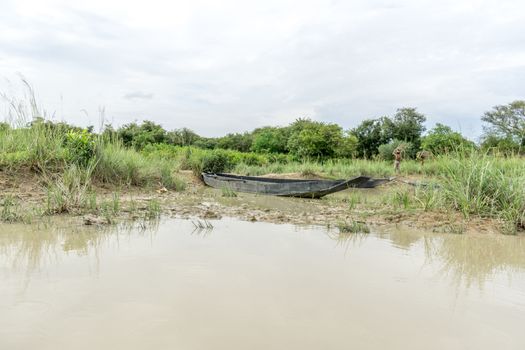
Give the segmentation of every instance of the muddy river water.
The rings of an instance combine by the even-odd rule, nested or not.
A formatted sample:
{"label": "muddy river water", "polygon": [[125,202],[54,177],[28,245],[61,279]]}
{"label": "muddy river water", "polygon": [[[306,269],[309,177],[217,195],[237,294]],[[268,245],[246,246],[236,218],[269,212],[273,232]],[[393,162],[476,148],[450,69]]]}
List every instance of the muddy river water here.
{"label": "muddy river water", "polygon": [[381,233],[340,235],[337,231],[324,228],[244,222],[226,218],[214,221],[212,230],[196,230],[191,220],[166,219],[154,224],[105,228],[83,227],[65,223],[36,227],[10,225],[0,226],[0,349],[344,349],[525,349],[525,237],[481,235],[460,235],[396,231]]}

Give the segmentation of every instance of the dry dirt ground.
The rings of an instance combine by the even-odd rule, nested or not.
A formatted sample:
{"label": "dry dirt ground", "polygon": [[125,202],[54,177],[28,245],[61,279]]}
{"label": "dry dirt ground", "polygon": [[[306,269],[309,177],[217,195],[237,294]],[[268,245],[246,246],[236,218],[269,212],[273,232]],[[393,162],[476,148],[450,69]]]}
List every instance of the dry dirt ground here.
{"label": "dry dirt ground", "polygon": [[[467,221],[457,212],[447,208],[437,211],[425,211],[421,209],[410,209],[396,208],[391,205],[382,205],[373,199],[382,197],[395,186],[411,188],[401,181],[385,185],[376,189],[351,189],[319,199],[288,198],[238,193],[236,197],[224,197],[222,191],[207,187],[189,172],[182,172],[178,174],[187,181],[187,188],[183,192],[164,191],[159,188],[117,188],[113,186],[99,185],[93,186],[100,200],[112,197],[117,192],[120,196],[124,215],[133,215],[128,204],[133,203],[134,210],[145,210],[148,202],[155,199],[160,203],[164,215],[180,218],[189,218],[213,221],[225,217],[235,217],[243,220],[306,225],[315,225],[336,226],[343,222],[359,221],[377,229],[384,229],[408,227],[426,231],[460,233],[497,233],[499,224],[496,220],[484,218],[472,218]],[[41,177],[28,170],[24,172],[11,173],[0,170],[0,196],[10,195],[18,198],[24,207],[44,205],[46,196]],[[366,199],[357,204],[348,202],[351,196]],[[284,177],[297,178],[300,174],[284,174]],[[83,220],[81,215],[78,220]]]}

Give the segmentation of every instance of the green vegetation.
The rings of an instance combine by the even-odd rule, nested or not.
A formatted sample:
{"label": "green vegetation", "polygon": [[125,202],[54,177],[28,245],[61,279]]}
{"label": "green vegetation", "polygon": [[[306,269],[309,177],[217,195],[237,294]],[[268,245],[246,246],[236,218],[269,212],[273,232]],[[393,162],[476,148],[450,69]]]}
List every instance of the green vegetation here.
{"label": "green vegetation", "polygon": [[467,218],[473,215],[488,217],[495,217],[502,220],[505,225],[504,229],[506,233],[514,233],[525,228],[525,163],[522,159],[516,158],[503,159],[476,153],[474,154],[458,154],[455,159],[451,159],[447,167],[447,173],[443,180],[443,190],[442,195],[445,201],[459,211]]}
{"label": "green vegetation", "polygon": [[[6,119],[11,123],[0,123],[0,171],[14,174],[28,172],[38,175],[46,194],[45,206],[36,212],[45,215],[91,213],[110,218],[123,209],[120,196],[116,194],[110,200],[98,201],[96,190],[99,185],[118,190],[132,186],[180,191],[185,189],[187,183],[175,175],[180,170],[190,170],[199,177],[202,172],[232,172],[248,175],[260,175],[272,173],[298,173],[305,177],[321,175],[328,178],[346,178],[358,175],[393,177],[392,154],[395,149],[401,149],[404,157],[400,175],[422,177],[429,185],[407,189],[397,188],[382,199],[382,203],[396,210],[410,210],[417,208],[426,211],[449,209],[461,213],[467,220],[474,216],[501,220],[505,233],[514,233],[525,229],[525,162],[520,158],[525,144],[525,101],[516,101],[504,106],[498,106],[481,117],[486,127],[481,144],[477,145],[446,125],[438,124],[425,134],[426,117],[414,108],[399,108],[394,115],[363,121],[353,129],[345,130],[337,124],[301,119],[283,127],[261,127],[250,132],[231,134],[216,138],[202,137],[186,128],[167,131],[155,122],[131,123],[115,129],[109,124],[98,134],[90,127],[85,129],[62,123],[50,122],[37,104],[29,86],[29,103],[6,99],[10,108]],[[19,199],[5,194],[0,200],[0,219],[7,222],[26,221],[31,215],[24,215]],[[151,200],[145,210],[147,217],[159,217],[161,204]],[[349,200],[349,210],[367,202],[354,195]],[[417,162],[416,156],[425,153],[425,164]],[[223,196],[235,196],[235,192],[224,188]]]}
{"label": "green vegetation", "polygon": [[366,223],[358,221],[353,221],[349,222],[344,221],[337,223],[337,227],[340,233],[370,233],[370,229],[366,224]]}
{"label": "green vegetation", "polygon": [[29,221],[29,218],[25,216],[18,200],[12,196],[8,195],[3,197],[0,201],[1,205],[0,216],[1,221],[8,222],[16,222],[23,221],[21,222]]}
{"label": "green vegetation", "polygon": [[151,219],[158,219],[162,213],[162,209],[161,205],[159,201],[155,199],[152,199],[148,201],[146,209],[146,218]]}
{"label": "green vegetation", "polygon": [[[13,120],[11,124],[3,123],[0,129],[0,171],[14,174],[31,172],[39,175],[42,186],[47,194],[45,206],[42,210],[43,214],[80,213],[95,209],[96,203],[93,185],[104,184],[116,187],[129,186],[162,186],[174,190],[184,190],[185,183],[175,177],[176,165],[169,161],[158,157],[149,157],[131,148],[126,147],[124,141],[107,133],[95,134],[91,128],[83,129],[63,123],[56,123],[45,120],[45,113],[38,107],[31,90],[29,86],[29,104],[22,101],[8,100],[10,108],[8,119]],[[18,214],[18,204],[8,197],[4,197],[1,208],[3,221],[24,221],[24,217]]]}
{"label": "green vegetation", "polygon": [[459,133],[454,131],[449,127],[438,123],[427,135],[422,138],[421,148],[433,154],[439,155],[440,154],[447,154],[451,152],[455,152],[457,150],[470,150],[475,149],[475,145],[473,142],[466,139]]}

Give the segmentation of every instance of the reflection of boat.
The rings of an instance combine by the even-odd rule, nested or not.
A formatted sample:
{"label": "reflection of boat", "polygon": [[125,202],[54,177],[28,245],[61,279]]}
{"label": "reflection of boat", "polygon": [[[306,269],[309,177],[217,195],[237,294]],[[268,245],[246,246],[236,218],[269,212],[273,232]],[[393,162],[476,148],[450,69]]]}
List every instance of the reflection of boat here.
{"label": "reflection of boat", "polygon": [[218,174],[207,173],[203,173],[203,179],[206,184],[215,188],[226,188],[234,191],[292,197],[313,198],[319,198],[328,194],[344,190],[348,188],[372,188],[384,182],[383,179],[374,179],[364,176],[360,176],[347,180],[315,180],[293,179],[286,179],[246,176],[216,173]]}

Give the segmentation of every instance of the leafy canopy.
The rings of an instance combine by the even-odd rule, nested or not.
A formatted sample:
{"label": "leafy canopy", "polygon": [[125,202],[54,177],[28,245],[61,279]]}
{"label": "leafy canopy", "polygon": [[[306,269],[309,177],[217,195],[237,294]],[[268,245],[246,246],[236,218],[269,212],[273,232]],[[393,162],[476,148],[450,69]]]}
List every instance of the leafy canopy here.
{"label": "leafy canopy", "polygon": [[438,123],[426,136],[422,138],[421,147],[423,149],[431,152],[435,155],[440,154],[444,154],[464,148],[472,148],[475,146],[473,142],[466,139],[458,132],[453,131],[451,128],[445,125]]}
{"label": "leafy canopy", "polygon": [[509,103],[508,105],[501,105],[495,106],[492,110],[485,113],[482,117],[482,121],[486,123],[485,128],[485,134],[488,135],[492,134],[504,138],[509,138],[514,140],[522,146],[525,146],[525,101],[520,100]]}

